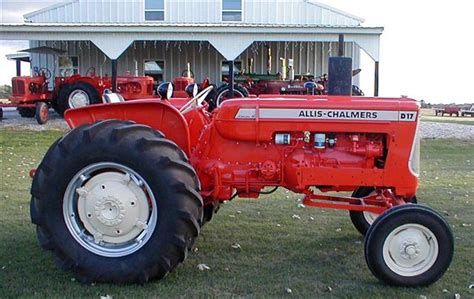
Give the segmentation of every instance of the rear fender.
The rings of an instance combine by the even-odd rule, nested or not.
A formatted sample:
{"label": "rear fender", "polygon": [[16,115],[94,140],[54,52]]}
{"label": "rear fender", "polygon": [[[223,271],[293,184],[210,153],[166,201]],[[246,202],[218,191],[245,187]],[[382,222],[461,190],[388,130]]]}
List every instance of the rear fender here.
{"label": "rear fender", "polygon": [[66,110],[64,117],[70,128],[74,128],[84,124],[91,124],[101,120],[113,119],[118,120],[128,120],[133,121],[138,124],[146,125],[162,132],[169,139],[173,141],[189,156],[190,152],[190,136],[188,124],[182,114],[175,108],[165,102],[157,101],[147,100],[145,101],[133,101],[109,104],[95,105],[79,108]]}

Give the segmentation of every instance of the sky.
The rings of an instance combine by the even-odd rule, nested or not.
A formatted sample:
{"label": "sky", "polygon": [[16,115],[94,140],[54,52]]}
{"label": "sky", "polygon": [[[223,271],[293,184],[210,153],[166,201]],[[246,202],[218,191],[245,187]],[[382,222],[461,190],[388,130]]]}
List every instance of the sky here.
{"label": "sky", "polygon": [[[365,19],[365,26],[381,26],[385,28],[381,41],[380,78],[380,95],[393,97],[403,95],[433,103],[474,103],[474,93],[471,89],[474,85],[474,43],[472,39],[474,28],[472,1],[462,0],[441,1],[415,0],[382,1],[378,0],[318,0],[321,2]],[[22,22],[24,14],[60,1],[42,0],[17,1],[13,0],[0,0],[0,22]],[[15,64],[6,60],[5,55],[23,49],[28,46],[25,42],[0,41],[0,66],[2,71],[0,75],[0,84],[9,84],[11,77],[15,75]],[[366,54],[362,57],[361,89],[370,96],[373,92],[374,63]]]}

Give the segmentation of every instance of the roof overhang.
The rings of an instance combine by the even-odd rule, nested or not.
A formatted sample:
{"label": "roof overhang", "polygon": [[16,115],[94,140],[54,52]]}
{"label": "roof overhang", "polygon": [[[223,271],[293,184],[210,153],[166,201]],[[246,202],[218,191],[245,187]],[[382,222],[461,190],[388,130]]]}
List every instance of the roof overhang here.
{"label": "roof overhang", "polygon": [[49,24],[31,23],[29,24],[0,24],[0,40],[89,40],[96,44],[110,59],[117,59],[129,46],[134,40],[167,41],[209,41],[227,60],[232,60],[239,56],[243,51],[255,41],[266,42],[284,41],[319,42],[337,42],[340,34],[344,34],[346,42],[355,42],[375,60],[379,61],[380,36],[383,31],[383,27],[293,25],[241,24],[230,23],[226,24],[173,24],[157,23],[135,24]]}
{"label": "roof overhang", "polygon": [[30,54],[28,53],[20,52],[16,52],[18,53],[14,53],[5,55],[5,57],[9,60],[17,60],[26,62],[30,62]]}

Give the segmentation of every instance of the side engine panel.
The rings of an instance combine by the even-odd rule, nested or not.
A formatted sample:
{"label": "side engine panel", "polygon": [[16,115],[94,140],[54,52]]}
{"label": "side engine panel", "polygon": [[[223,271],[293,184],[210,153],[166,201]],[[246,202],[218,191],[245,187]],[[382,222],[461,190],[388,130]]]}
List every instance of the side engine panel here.
{"label": "side engine panel", "polygon": [[226,101],[214,117],[212,124],[206,129],[201,140],[207,140],[207,144],[199,144],[193,154],[192,161],[201,179],[204,191],[208,191],[211,198],[228,199],[235,190],[242,196],[256,197],[261,189],[266,186],[282,186],[297,192],[302,192],[314,186],[324,190],[352,190],[360,186],[377,186],[394,188],[399,196],[411,196],[415,194],[418,182],[417,175],[411,171],[409,165],[417,129],[418,107],[415,101],[407,99],[374,99],[356,100],[350,97],[326,97],[328,98],[271,100],[254,99]]}

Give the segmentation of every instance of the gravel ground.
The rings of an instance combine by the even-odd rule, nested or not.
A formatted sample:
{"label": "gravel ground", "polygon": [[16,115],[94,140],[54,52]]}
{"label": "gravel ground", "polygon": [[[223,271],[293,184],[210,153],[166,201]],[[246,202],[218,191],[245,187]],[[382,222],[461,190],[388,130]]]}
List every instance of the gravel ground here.
{"label": "gravel ground", "polygon": [[[14,108],[6,108],[4,111],[4,117],[0,124],[0,128],[29,129],[29,130],[40,131],[53,129],[58,130],[64,130],[68,128],[68,126],[62,118],[52,110],[50,110],[50,118],[45,125],[38,125],[34,118],[21,118]],[[474,126],[470,125],[466,125],[449,123],[422,122],[420,128],[422,138],[439,139],[453,138],[474,140]]]}
{"label": "gravel ground", "polygon": [[421,122],[420,131],[422,138],[437,139],[444,139],[448,138],[463,139],[474,140],[474,125],[468,125],[448,123],[425,122]]}
{"label": "gravel ground", "polygon": [[35,118],[22,118],[18,113],[15,108],[4,108],[4,113],[2,121],[0,123],[0,129],[7,128],[17,129],[22,130],[24,129],[36,131],[53,130],[66,130],[68,127],[66,123],[62,117],[61,117],[51,109],[49,111],[49,119],[47,123],[43,125],[38,124]]}

